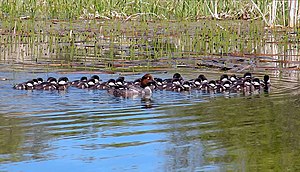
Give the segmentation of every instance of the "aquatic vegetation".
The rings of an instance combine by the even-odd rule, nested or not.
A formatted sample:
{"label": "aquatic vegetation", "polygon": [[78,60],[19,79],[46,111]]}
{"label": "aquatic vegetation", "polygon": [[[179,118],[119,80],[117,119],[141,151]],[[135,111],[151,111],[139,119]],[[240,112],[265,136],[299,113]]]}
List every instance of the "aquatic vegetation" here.
{"label": "aquatic vegetation", "polygon": [[[298,56],[299,28],[289,29],[279,28],[271,29],[265,28],[268,24],[261,20],[235,20],[238,19],[248,19],[248,13],[251,19],[259,16],[250,2],[246,3],[242,1],[233,2],[201,1],[178,1],[174,2],[164,1],[104,1],[98,2],[89,0],[77,1],[58,1],[2,1],[0,5],[2,11],[0,18],[2,17],[0,35],[0,61],[13,70],[28,70],[37,71],[62,70],[77,71],[81,70],[96,71],[112,71],[131,72],[157,70],[168,68],[186,67],[190,68],[209,67],[210,66],[238,71],[247,68],[260,67],[259,61],[278,61],[283,62],[287,60],[279,57],[273,58],[274,54],[284,55],[288,54]],[[268,13],[266,7],[272,1],[262,2],[254,2],[263,14]],[[240,59],[244,58],[245,63],[240,64],[239,68],[234,67],[236,58]],[[225,58],[229,59],[217,64],[211,59],[219,60]],[[229,18],[234,20],[210,20],[214,18]],[[293,53],[284,53],[292,49],[287,44],[293,44]],[[271,59],[265,59],[266,55]]]}
{"label": "aquatic vegetation", "polygon": [[[92,21],[88,20],[83,23],[75,22],[38,21],[26,20],[22,20],[12,23],[7,21],[3,21],[3,30],[1,30],[0,40],[1,44],[0,60],[6,64],[12,69],[17,70],[29,69],[34,70],[67,70],[71,71],[84,70],[135,72],[137,71],[154,70],[177,67],[188,67],[192,68],[205,66],[209,67],[211,63],[216,63],[212,59],[219,60],[219,64],[212,66],[224,66],[220,68],[234,68],[234,70],[240,70],[250,65],[249,67],[258,66],[258,60],[267,61],[271,61],[266,59],[260,59],[266,56],[274,57],[272,54],[282,54],[290,49],[287,44],[294,46],[294,51],[298,51],[298,45],[299,35],[297,31],[292,32],[277,30],[268,30],[264,29],[264,23],[257,21],[220,21],[206,20],[195,22],[141,22],[129,21],[124,23],[121,21]],[[243,61],[238,68],[234,67],[239,61]],[[276,49],[271,49],[267,46],[275,46],[279,47]]]}
{"label": "aquatic vegetation", "polygon": [[124,0],[120,1],[114,0],[105,0],[101,1],[89,0],[80,0],[82,1],[72,0],[67,1],[61,0],[56,0],[44,1],[40,0],[34,1],[25,0],[23,1],[0,1],[0,7],[1,11],[0,18],[5,19],[14,19],[18,18],[22,19],[45,20],[52,19],[67,20],[90,19],[111,19],[132,20],[136,19],[141,20],[186,20],[193,21],[205,18],[224,19],[252,19],[261,18],[269,26],[282,25],[286,26],[286,21],[288,21],[290,27],[297,26],[298,5],[294,0],[282,1],[271,0],[241,1],[233,1],[227,0],[223,1],[191,0],[166,1],[150,0],[144,1],[136,0],[132,1]]}

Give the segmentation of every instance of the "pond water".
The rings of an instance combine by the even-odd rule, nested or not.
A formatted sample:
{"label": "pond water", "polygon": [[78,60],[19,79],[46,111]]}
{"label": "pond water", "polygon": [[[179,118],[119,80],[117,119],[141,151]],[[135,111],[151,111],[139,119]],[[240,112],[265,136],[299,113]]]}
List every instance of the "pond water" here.
{"label": "pond water", "polygon": [[[272,88],[270,92],[252,95],[234,94],[227,95],[221,94],[207,94],[194,91],[189,93],[181,93],[162,91],[155,91],[150,102],[139,99],[127,99],[114,97],[105,91],[97,90],[85,90],[70,88],[66,92],[13,90],[13,84],[37,77],[60,76],[68,76],[71,80],[76,79],[85,74],[35,73],[1,72],[0,76],[12,79],[7,81],[0,81],[0,171],[17,171],[44,172],[57,170],[62,171],[193,171],[289,171],[296,171],[300,169],[300,150],[299,85],[297,79],[291,79],[288,74],[279,77],[271,75]],[[217,79],[221,73],[196,70],[182,73],[186,79],[195,77],[200,73],[204,73],[211,79]],[[99,74],[102,80],[119,77],[115,74]],[[172,76],[173,72],[153,74],[164,79]],[[142,75],[126,75],[126,79],[131,80]]]}

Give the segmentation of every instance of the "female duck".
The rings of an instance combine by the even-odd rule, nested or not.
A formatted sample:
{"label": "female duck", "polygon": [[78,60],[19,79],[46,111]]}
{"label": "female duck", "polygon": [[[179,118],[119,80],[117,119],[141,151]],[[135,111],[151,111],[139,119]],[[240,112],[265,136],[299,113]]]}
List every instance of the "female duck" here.
{"label": "female duck", "polygon": [[124,98],[131,97],[137,97],[139,96],[145,98],[151,98],[152,94],[152,90],[155,85],[156,85],[153,78],[151,74],[146,74],[141,78],[140,85],[141,86],[133,85],[129,85],[126,87],[110,89],[107,91],[111,94],[112,94],[117,97],[126,97]]}

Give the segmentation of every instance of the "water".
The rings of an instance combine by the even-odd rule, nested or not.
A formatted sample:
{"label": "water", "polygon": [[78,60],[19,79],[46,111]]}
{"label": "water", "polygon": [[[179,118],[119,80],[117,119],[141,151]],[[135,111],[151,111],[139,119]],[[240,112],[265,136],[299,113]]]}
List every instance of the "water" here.
{"label": "water", "polygon": [[[132,99],[116,98],[101,90],[85,90],[70,88],[65,92],[12,90],[12,84],[36,77],[61,76],[68,76],[71,80],[79,78],[82,74],[36,73],[15,73],[1,72],[0,76],[13,79],[8,81],[0,81],[1,102],[0,111],[0,171],[51,171],[55,170],[64,171],[206,171],[264,171],[268,170],[281,171],[297,171],[300,167],[299,156],[300,152],[299,115],[299,85],[296,80],[292,80],[286,75],[279,78],[272,76],[272,92],[252,95],[232,94],[228,95],[220,94],[211,95],[197,92],[187,93],[164,92],[160,91],[155,92],[151,101],[145,101],[138,98]],[[104,81],[110,78],[115,78],[119,75],[100,74]],[[221,73],[206,73],[211,79],[216,79]],[[190,72],[183,74],[187,79],[198,74]],[[125,76],[129,81],[142,75]],[[172,73],[154,75],[162,77],[171,77]]]}

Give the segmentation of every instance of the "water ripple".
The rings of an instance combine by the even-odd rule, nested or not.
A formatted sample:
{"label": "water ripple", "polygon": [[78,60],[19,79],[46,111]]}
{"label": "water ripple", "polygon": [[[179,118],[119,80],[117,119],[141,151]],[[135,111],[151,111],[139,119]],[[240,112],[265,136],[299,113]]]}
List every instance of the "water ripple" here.
{"label": "water ripple", "polygon": [[[118,169],[124,169],[131,161],[141,171],[148,161],[154,163],[155,169],[167,169],[171,171],[182,171],[193,169],[193,171],[219,170],[225,167],[230,169],[235,163],[236,157],[244,155],[243,151],[255,152],[261,145],[265,145],[271,140],[265,140],[267,132],[272,138],[281,137],[284,129],[297,135],[291,128],[297,129],[297,125],[292,123],[297,120],[297,115],[293,113],[299,104],[297,100],[300,88],[298,82],[287,78],[272,78],[272,86],[269,93],[255,93],[247,95],[237,93],[231,94],[209,94],[196,91],[188,93],[182,93],[162,91],[155,91],[152,100],[148,101],[137,99],[127,99],[111,96],[106,91],[96,90],[91,91],[71,88],[66,92],[32,91],[26,91],[12,90],[9,84],[1,82],[0,130],[0,147],[0,159],[10,171],[17,171],[29,164],[35,166],[70,162],[82,165],[88,163],[103,167],[103,171],[113,171],[113,165]],[[288,104],[293,104],[290,108],[291,114],[287,115],[281,109],[286,108]],[[17,77],[16,80],[30,78],[30,76]],[[290,144],[294,144],[293,139],[286,136]],[[78,78],[78,75],[70,75],[70,78]],[[14,168],[10,166],[13,162],[17,162]],[[103,76],[104,80],[112,76]],[[163,73],[162,77],[170,77]],[[279,143],[284,139],[274,141]]]}

